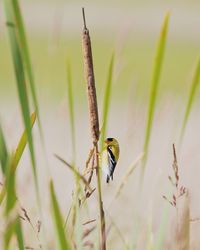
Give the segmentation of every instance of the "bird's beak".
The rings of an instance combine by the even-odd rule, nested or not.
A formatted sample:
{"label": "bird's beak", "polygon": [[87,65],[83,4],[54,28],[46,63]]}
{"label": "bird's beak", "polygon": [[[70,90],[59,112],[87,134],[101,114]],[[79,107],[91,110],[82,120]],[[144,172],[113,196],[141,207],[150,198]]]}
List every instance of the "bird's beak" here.
{"label": "bird's beak", "polygon": [[104,143],[108,144],[108,141],[106,140],[105,139]]}

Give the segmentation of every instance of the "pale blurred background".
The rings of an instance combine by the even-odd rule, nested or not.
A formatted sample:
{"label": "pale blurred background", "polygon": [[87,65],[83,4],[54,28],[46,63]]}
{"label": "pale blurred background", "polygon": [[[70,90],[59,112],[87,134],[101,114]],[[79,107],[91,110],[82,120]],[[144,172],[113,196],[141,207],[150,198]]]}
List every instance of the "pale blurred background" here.
{"label": "pale blurred background", "polygon": [[[102,182],[105,207],[109,226],[111,216],[129,244],[138,249],[146,249],[141,244],[149,225],[151,225],[152,239],[156,241],[158,231],[165,213],[174,211],[162,198],[162,194],[171,195],[171,191],[167,176],[172,173],[172,143],[176,143],[181,182],[189,189],[190,196],[191,218],[200,217],[199,181],[200,173],[199,163],[200,133],[199,100],[200,92],[198,91],[185,133],[181,149],[178,144],[181,126],[194,70],[197,59],[200,53],[200,1],[194,1],[52,1],[28,1],[22,0],[20,4],[24,18],[38,95],[45,141],[46,157],[42,148],[37,125],[34,129],[34,139],[36,151],[37,165],[40,180],[41,194],[44,205],[44,227],[48,228],[47,237],[50,245],[49,249],[54,249],[53,228],[49,226],[52,222],[50,216],[48,182],[51,176],[54,181],[59,202],[65,217],[69,210],[74,183],[72,174],[68,169],[55,159],[54,152],[71,162],[72,158],[72,152],[67,94],[67,82],[66,61],[70,61],[72,69],[72,76],[75,106],[76,148],[76,163],[82,172],[91,145],[87,112],[87,104],[83,71],[82,50],[81,46],[82,18],[81,7],[85,6],[87,24],[91,34],[100,117],[105,84],[111,52],[115,52],[115,66],[107,136],[118,138],[121,146],[120,160],[115,173],[114,180],[109,186]],[[113,196],[120,180],[126,169],[142,151],[145,132],[147,110],[153,59],[162,21],[166,10],[171,13],[165,54],[152,133],[143,189],[138,190],[139,166],[129,179],[126,186],[118,200],[113,201]],[[14,150],[22,132],[23,127],[5,21],[2,0],[0,7],[0,117],[10,150]],[[20,198],[20,203],[28,210],[35,223],[38,218],[38,213],[35,198],[31,168],[27,148],[18,169],[17,178],[18,193]],[[200,229],[200,224],[196,222],[191,224],[191,249],[198,249],[200,242],[196,236]],[[110,249],[122,249],[121,241],[116,234],[114,228],[109,234]],[[92,219],[97,217],[97,209],[95,202],[96,192],[90,202],[90,214],[82,217]],[[29,238],[29,245],[34,245],[35,240],[29,225],[25,225]],[[170,236],[166,235],[166,246],[170,246]],[[171,224],[167,228],[173,227],[173,216],[169,216]]]}

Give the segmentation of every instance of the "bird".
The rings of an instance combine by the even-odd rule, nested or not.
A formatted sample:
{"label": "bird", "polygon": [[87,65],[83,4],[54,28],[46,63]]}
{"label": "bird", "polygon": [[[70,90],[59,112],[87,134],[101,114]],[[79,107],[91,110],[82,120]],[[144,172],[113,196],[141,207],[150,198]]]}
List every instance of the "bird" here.
{"label": "bird", "polygon": [[119,158],[120,148],[119,150],[119,145],[118,141],[114,138],[107,138],[104,142],[104,147],[102,153],[102,168],[104,172],[106,175],[106,181],[108,184],[111,178],[113,181],[113,175],[117,162]]}

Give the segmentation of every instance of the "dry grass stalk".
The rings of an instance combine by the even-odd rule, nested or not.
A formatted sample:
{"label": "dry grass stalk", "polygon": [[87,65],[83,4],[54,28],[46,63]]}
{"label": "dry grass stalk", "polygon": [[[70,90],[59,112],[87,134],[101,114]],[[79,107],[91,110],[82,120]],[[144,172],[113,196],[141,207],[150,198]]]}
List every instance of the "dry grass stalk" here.
{"label": "dry grass stalk", "polygon": [[96,219],[94,219],[92,220],[86,221],[86,222],[81,225],[86,225],[92,223],[96,221]]}
{"label": "dry grass stalk", "polygon": [[101,181],[99,167],[99,159],[98,146],[96,143],[95,148],[95,152],[96,170],[97,181],[98,193],[98,197],[100,214],[101,232],[101,248],[102,250],[106,250],[106,240],[105,223],[105,216],[104,211],[102,198],[101,191]]}
{"label": "dry grass stalk", "polygon": [[82,236],[82,239],[86,238],[91,232],[95,230],[96,226],[94,226],[88,229],[85,229]]}
{"label": "dry grass stalk", "polygon": [[[30,218],[26,209],[22,207],[21,208],[22,213],[23,211],[23,216],[20,216],[21,219],[28,222],[30,225],[36,237],[39,244],[39,249],[42,249],[42,246],[40,242],[39,234],[41,227],[41,223],[40,221],[40,225],[38,229],[38,224],[36,230]],[[24,248],[27,249],[33,249],[31,248]],[[38,222],[39,224],[39,221]]]}
{"label": "dry grass stalk", "polygon": [[87,185],[88,191],[89,189],[91,193],[93,189],[92,189],[87,181],[84,177],[84,176],[80,174],[77,170],[66,161],[62,158],[59,156],[55,154],[53,155],[65,165],[73,172],[74,172],[74,173],[85,185],[86,187]]}
{"label": "dry grass stalk", "polygon": [[196,217],[198,218],[194,218],[190,219],[190,222],[199,222],[200,220],[200,218]]}
{"label": "dry grass stalk", "polygon": [[42,223],[39,219],[37,222],[37,233],[39,234],[41,230]]}
{"label": "dry grass stalk", "polygon": [[175,248],[173,249],[188,250],[189,250],[190,238],[190,216],[189,199],[189,195],[187,191],[185,194],[186,195],[181,196],[179,200],[177,205],[178,213],[178,219],[177,217],[178,223],[178,229],[175,242],[176,242]]}
{"label": "dry grass stalk", "polygon": [[82,10],[84,25],[82,36],[82,41],[84,61],[84,67],[85,77],[87,85],[87,89],[88,103],[89,111],[90,125],[92,141],[94,146],[94,159],[95,163],[94,165],[96,169],[97,184],[98,194],[98,198],[100,218],[101,228],[101,240],[100,244],[101,250],[105,250],[106,248],[106,244],[105,223],[105,219],[102,199],[101,188],[101,183],[99,167],[99,159],[98,155],[99,155],[98,149],[99,131],[99,123],[98,110],[96,92],[95,84],[95,80],[93,66],[93,60],[92,55],[91,42],[90,38],[89,31],[86,26],[84,8],[82,8]]}
{"label": "dry grass stalk", "polygon": [[90,191],[86,191],[85,195],[81,200],[80,206],[81,205],[83,205],[87,199],[89,199],[96,189],[95,187],[90,193]]}
{"label": "dry grass stalk", "polygon": [[121,180],[116,192],[115,197],[116,199],[119,196],[122,190],[126,183],[127,183],[128,179],[138,165],[143,158],[144,157],[144,153],[141,153],[136,159],[130,166],[122,179],[123,180]]}
{"label": "dry grass stalk", "polygon": [[169,204],[176,208],[176,231],[174,237],[174,241],[172,244],[172,249],[181,250],[188,250],[189,248],[190,236],[190,218],[189,199],[189,195],[187,189],[182,185],[180,185],[179,169],[177,159],[175,146],[173,143],[173,159],[174,157],[173,164],[172,164],[174,176],[168,176],[168,179],[175,189],[175,191],[173,194],[171,199],[170,199],[165,196],[162,197],[169,202]]}
{"label": "dry grass stalk", "polygon": [[174,176],[168,176],[168,178],[173,187],[175,187],[175,192],[173,194],[171,199],[167,198],[164,194],[163,197],[163,198],[169,202],[173,207],[177,208],[177,203],[178,199],[187,193],[187,192],[186,188],[182,185],[180,185],[179,170],[177,160],[175,145],[173,143],[173,158],[174,156],[173,164],[172,164]]}
{"label": "dry grass stalk", "polygon": [[94,245],[93,242],[89,241],[85,241],[87,242],[84,242],[83,246],[86,247],[88,247],[90,249],[94,249]]}
{"label": "dry grass stalk", "polygon": [[[94,153],[94,149],[93,147],[92,154],[91,156],[91,150],[90,153],[89,158],[90,160],[86,162],[87,166],[86,164],[87,172],[85,168],[85,172],[84,170],[85,174],[89,173],[88,182],[88,184],[90,184],[93,176],[94,169],[95,159]],[[91,165],[90,169],[88,166],[91,160],[92,159]],[[85,186],[85,189],[84,189],[87,194],[87,186]]]}
{"label": "dry grass stalk", "polygon": [[87,161],[86,162],[85,170],[84,171],[84,175],[85,175],[90,172],[91,172],[91,169],[93,168],[89,168],[89,164],[90,164],[92,157],[93,159],[94,153],[94,148],[90,150]]}

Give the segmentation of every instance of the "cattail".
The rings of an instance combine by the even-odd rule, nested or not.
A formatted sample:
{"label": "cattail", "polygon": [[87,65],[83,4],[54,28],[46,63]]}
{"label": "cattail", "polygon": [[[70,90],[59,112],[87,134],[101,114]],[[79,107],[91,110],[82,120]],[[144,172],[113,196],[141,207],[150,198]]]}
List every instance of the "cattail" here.
{"label": "cattail", "polygon": [[84,69],[85,77],[87,85],[87,90],[88,100],[89,112],[90,122],[91,134],[93,139],[93,143],[96,144],[99,138],[99,125],[98,110],[96,93],[95,82],[92,53],[90,35],[89,36],[89,31],[86,26],[84,8],[82,8],[83,15],[84,25],[82,36],[82,42],[84,61]]}
{"label": "cattail", "polygon": [[[95,82],[94,72],[93,68],[93,64],[91,44],[89,33],[89,31],[86,26],[84,8],[82,8],[83,17],[84,25],[82,36],[83,53],[84,59],[84,67],[85,75],[87,86],[87,91],[89,111],[90,125],[91,131],[91,135],[94,146],[94,157],[97,181],[98,199],[99,206],[100,222],[101,234],[100,249],[102,250],[106,250],[106,244],[105,223],[105,219],[101,190],[101,181],[99,169],[99,159],[98,155],[99,155],[98,149],[99,131],[99,125],[98,110],[96,93]],[[89,178],[92,178],[92,174],[91,172],[91,177]],[[90,179],[89,182],[91,181]]]}

